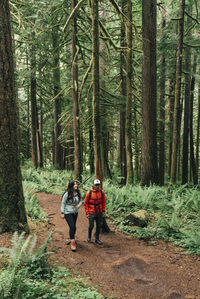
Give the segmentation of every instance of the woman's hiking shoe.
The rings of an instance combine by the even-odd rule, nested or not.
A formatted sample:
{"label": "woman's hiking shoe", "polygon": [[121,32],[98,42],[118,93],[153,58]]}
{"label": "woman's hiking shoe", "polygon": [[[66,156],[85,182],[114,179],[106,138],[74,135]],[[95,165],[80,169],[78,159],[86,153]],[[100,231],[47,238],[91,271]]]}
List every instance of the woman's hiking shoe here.
{"label": "woman's hiking shoe", "polygon": [[91,242],[91,238],[88,237],[87,242],[90,243]]}
{"label": "woman's hiking shoe", "polygon": [[71,243],[71,249],[72,251],[76,251],[76,245],[75,240],[72,240]]}
{"label": "woman's hiking shoe", "polygon": [[96,244],[101,245],[104,243],[102,242],[98,239],[96,239],[95,242]]}

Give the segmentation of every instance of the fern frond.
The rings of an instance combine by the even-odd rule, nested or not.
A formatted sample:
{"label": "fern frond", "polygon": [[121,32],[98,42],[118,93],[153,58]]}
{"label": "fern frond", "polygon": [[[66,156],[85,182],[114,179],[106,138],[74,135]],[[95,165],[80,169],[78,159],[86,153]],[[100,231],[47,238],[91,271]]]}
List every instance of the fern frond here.
{"label": "fern frond", "polygon": [[50,243],[52,236],[54,232],[55,231],[51,231],[43,244],[35,251],[35,255],[41,255],[45,253],[46,253],[48,244]]}

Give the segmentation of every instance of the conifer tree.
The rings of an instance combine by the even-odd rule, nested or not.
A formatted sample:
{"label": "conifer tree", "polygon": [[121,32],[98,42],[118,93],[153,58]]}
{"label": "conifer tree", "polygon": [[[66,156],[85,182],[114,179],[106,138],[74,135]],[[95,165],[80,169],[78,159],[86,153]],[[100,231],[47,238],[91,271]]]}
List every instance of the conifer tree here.
{"label": "conifer tree", "polygon": [[27,230],[28,228],[26,215],[25,211],[21,172],[20,167],[19,144],[19,119],[14,82],[14,74],[12,45],[10,21],[10,15],[9,4],[7,0],[2,0],[0,3],[0,188],[1,192],[0,203],[0,233],[7,231],[14,231],[20,229]]}

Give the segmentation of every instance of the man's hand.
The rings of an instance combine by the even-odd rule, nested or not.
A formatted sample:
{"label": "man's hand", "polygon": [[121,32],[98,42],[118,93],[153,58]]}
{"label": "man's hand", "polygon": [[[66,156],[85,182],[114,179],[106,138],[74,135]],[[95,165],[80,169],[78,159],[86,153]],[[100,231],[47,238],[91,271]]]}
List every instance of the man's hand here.
{"label": "man's hand", "polygon": [[105,212],[102,212],[102,217],[105,217]]}
{"label": "man's hand", "polygon": [[89,220],[89,214],[88,214],[86,216]]}
{"label": "man's hand", "polygon": [[61,213],[61,218],[64,219],[64,215],[65,214]]}

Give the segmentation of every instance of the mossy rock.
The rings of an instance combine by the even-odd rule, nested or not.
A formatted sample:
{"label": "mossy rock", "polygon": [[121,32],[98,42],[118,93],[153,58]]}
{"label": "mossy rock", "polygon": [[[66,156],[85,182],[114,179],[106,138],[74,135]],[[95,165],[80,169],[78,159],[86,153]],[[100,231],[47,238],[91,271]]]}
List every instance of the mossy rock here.
{"label": "mossy rock", "polygon": [[148,212],[145,210],[140,210],[135,212],[134,212],[128,215],[127,220],[130,220],[128,221],[132,223],[130,224],[141,227],[146,227],[148,225],[149,217]]}

